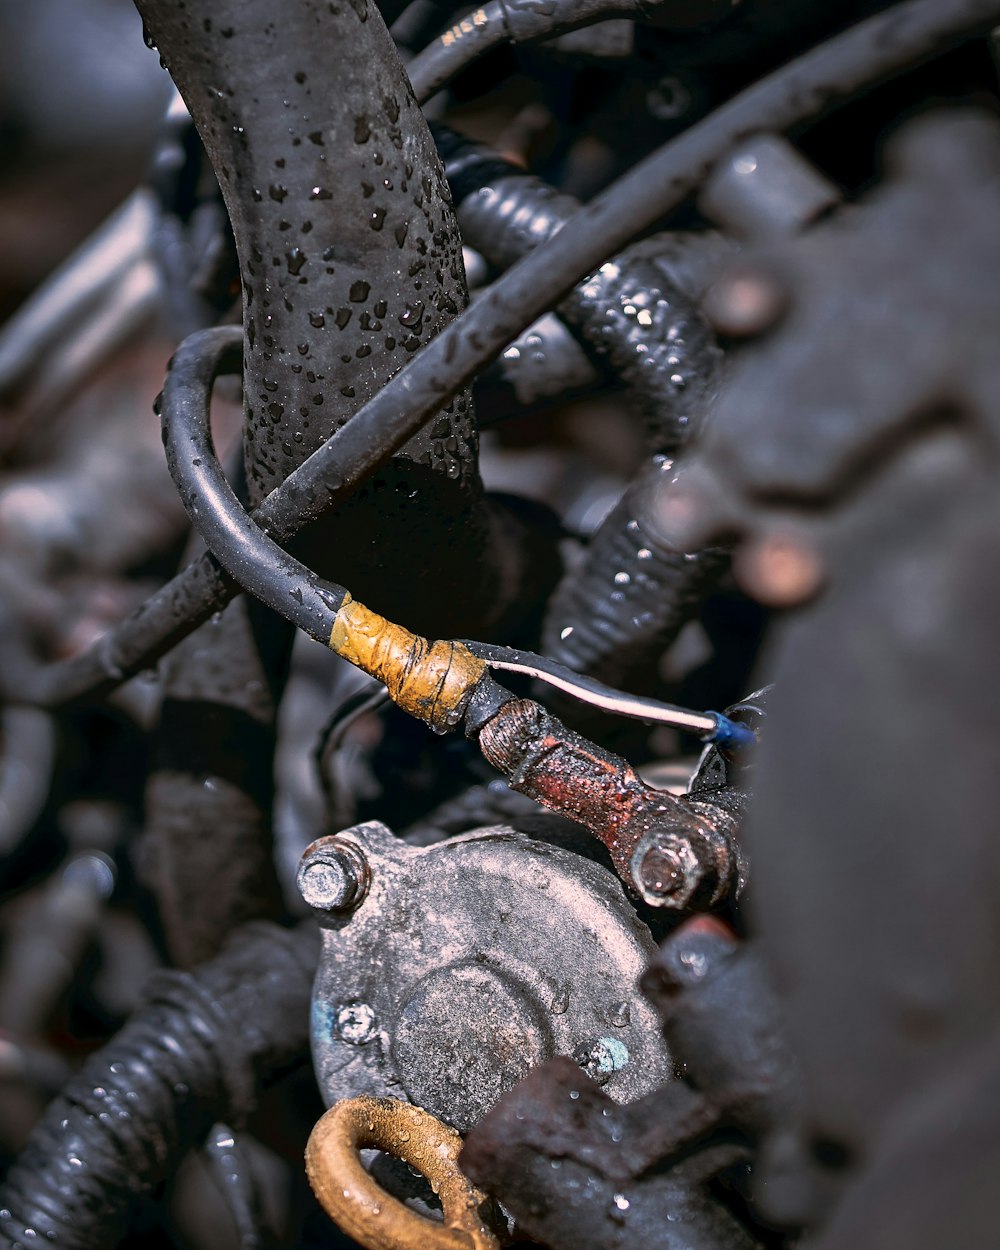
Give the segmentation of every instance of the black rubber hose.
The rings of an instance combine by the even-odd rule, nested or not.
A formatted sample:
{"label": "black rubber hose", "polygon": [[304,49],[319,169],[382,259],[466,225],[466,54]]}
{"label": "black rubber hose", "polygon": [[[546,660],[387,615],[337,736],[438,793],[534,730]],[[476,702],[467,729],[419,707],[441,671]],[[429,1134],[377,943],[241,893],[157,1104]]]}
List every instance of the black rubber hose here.
{"label": "black rubber hose", "polygon": [[[622,381],[646,422],[648,446],[659,454],[680,446],[707,406],[718,380],[721,354],[710,329],[698,313],[695,300],[722,242],[711,238],[661,235],[633,247],[603,265],[560,304],[559,312],[592,354]],[[728,563],[722,551],[680,552],[657,533],[654,499],[671,467],[661,456],[639,474],[589,542],[581,563],[566,574],[550,601],[543,626],[542,651],[564,665],[616,686],[626,685],[673,642]],[[439,126],[433,128],[466,240],[495,265],[505,267],[552,236],[563,225],[575,201],[506,162],[490,150]]]}
{"label": "black rubber hose", "polygon": [[[1000,0],[908,0],[849,29],[761,80],[651,155],[577,213],[539,252],[523,259],[429,344],[258,507],[256,518],[279,543],[340,504],[438,410],[443,398],[458,391],[523,329],[611,255],[664,216],[698,186],[712,166],[740,139],[763,130],[785,130],[815,119],[894,74],[921,63],[1000,23]],[[198,560],[82,656],[31,671],[4,671],[4,685],[11,698],[53,705],[102,694],[155,660],[237,593],[213,560]]]}
{"label": "black rubber hose", "polygon": [[[278,22],[270,0],[135,0],[187,105],[215,169],[232,222],[243,285],[245,452],[250,504],[256,504],[384,387],[428,340],[439,334],[467,302],[460,238],[437,153],[394,46],[372,0],[330,6],[325,0],[284,0]],[[497,601],[510,591],[491,543],[493,533],[478,473],[476,428],[467,393],[439,396],[430,430],[417,425],[380,465],[378,476],[296,548],[307,564],[346,583],[373,608],[424,633],[474,632],[495,623]],[[436,595],[430,588],[452,578],[449,595]]]}
{"label": "black rubber hose", "polygon": [[311,923],[294,932],[259,923],[238,930],[222,954],[192,973],[159,973],[150,984],[146,1003],[111,1041],[93,1055],[49,1106],[0,1188],[0,1239],[11,1250],[51,1244],[66,1250],[108,1250],[120,1240],[142,1198],[174,1173],[184,1153],[200,1142],[215,1121],[241,1125],[255,1106],[258,1092],[308,1057],[310,997],[318,952],[318,934]]}
{"label": "black rubber hose", "polygon": [[670,461],[655,460],[630,485],[590,541],[580,565],[565,577],[550,602],[543,630],[542,651],[570,669],[596,677],[604,683],[629,689],[645,668],[675,640],[682,627],[695,615],[704,597],[728,566],[728,553],[718,547],[687,554],[676,549],[658,531],[651,501],[671,470]]}
{"label": "black rubber hose", "polygon": [[[685,439],[691,420],[717,382],[720,353],[711,330],[697,311],[697,302],[712,270],[721,262],[727,247],[718,235],[659,235],[638,244],[604,263],[560,303],[558,312],[599,368],[609,369],[627,389],[647,427],[649,450],[660,454],[674,451]],[[579,208],[579,202],[504,160],[492,150],[437,124],[432,126],[466,242],[498,269],[506,269],[553,237]]]}

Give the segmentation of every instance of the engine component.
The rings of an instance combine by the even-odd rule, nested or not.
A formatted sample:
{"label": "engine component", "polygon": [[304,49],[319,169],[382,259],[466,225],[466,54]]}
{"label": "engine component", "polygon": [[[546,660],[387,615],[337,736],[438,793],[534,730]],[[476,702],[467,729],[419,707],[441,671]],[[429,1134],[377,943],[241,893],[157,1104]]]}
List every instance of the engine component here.
{"label": "engine component", "polygon": [[[481,1210],[487,1203],[486,1195],[471,1186],[456,1163],[463,1142],[459,1134],[416,1106],[398,1100],[364,1095],[336,1102],[318,1122],[307,1145],[306,1165],[311,1185],[331,1218],[369,1250],[499,1250],[499,1240],[483,1221]],[[373,1148],[388,1152],[420,1171],[431,1184],[443,1210],[443,1225],[417,1214],[380,1188],[362,1166],[358,1150]]]}
{"label": "engine component", "polygon": [[[998,192],[995,119],[965,113],[923,118],[901,129],[886,153],[890,179],[841,223],[836,219],[767,255],[781,265],[791,300],[783,321],[742,360],[692,479],[714,484],[686,513],[746,533],[751,545],[786,536],[823,570],[823,589],[790,613],[773,640],[769,672],[778,682],[768,708],[768,744],[755,769],[755,814],[746,836],[756,869],[753,913],[804,1075],[804,1135],[796,1165],[816,1179],[802,1188],[797,1219],[816,1220],[842,1186],[890,1185],[911,1154],[913,1125],[942,1113],[930,1093],[992,1043],[998,1010],[992,975],[995,900],[976,886],[993,857],[990,755],[997,732],[993,707],[981,697],[991,682],[993,648],[986,640],[998,590],[983,554],[997,528],[993,464],[981,451],[995,439],[996,359],[974,346],[997,322],[994,210]],[[976,1242],[975,1211],[956,1196],[975,1155],[956,1148],[950,1177],[935,1173],[941,1210],[951,1210],[951,1232],[940,1234],[940,1217],[922,1204],[930,1241]],[[825,1245],[899,1244],[914,1232],[909,1202],[886,1206],[877,1233],[859,1228],[858,1212],[832,1224]],[[825,709],[808,750],[800,735],[806,707]],[[929,854],[949,828],[949,873],[936,872]],[[777,391],[798,414],[794,424],[774,419]],[[739,407],[740,434],[727,433],[726,408]],[[911,265],[921,248],[934,254],[933,266]],[[716,502],[724,495],[730,516],[722,522]],[[836,900],[851,896],[851,919]],[[877,718],[892,707],[892,727]]]}
{"label": "engine component", "polygon": [[636,1097],[669,1079],[672,1067],[650,1008],[632,989],[655,947],[609,870],[569,850],[539,842],[500,826],[420,849],[399,842],[385,826],[370,822],[314,843],[303,858],[299,879],[305,897],[320,900],[323,949],[314,992],[312,1034],[314,1061],[322,1093],[329,1104],[358,1092],[406,1097],[464,1132],[535,1065],[557,1054],[573,1054],[602,1080],[609,1096],[622,1102]]}
{"label": "engine component", "polygon": [[659,1009],[682,1079],[624,1106],[614,1106],[562,1058],[539,1066],[473,1129],[461,1158],[462,1168],[506,1202],[519,1225],[550,1247],[644,1245],[666,1234],[670,1247],[755,1245],[749,1232],[700,1186],[747,1158],[746,1142],[765,1140],[774,1160],[791,1158],[789,1135],[797,1107],[797,1071],[783,1041],[775,999],[758,958],[718,920],[698,916],[670,935],[641,980],[643,990]]}
{"label": "engine component", "polygon": [[[753,1250],[760,1242],[709,1192],[706,1184],[724,1169],[745,1159],[745,1145],[728,1141],[699,1143],[717,1116],[679,1083],[654,1093],[637,1105],[618,1107],[568,1060],[562,1057],[532,1071],[471,1133],[460,1159],[464,1172],[500,1198],[513,1214],[518,1227],[554,1250],[624,1250],[631,1246],[663,1246],[670,1250]],[[663,1166],[664,1138],[681,1134],[684,1147],[673,1166]]]}
{"label": "engine component", "polygon": [[621,878],[651,906],[679,909],[712,906],[743,888],[743,866],[736,835],[739,800],[727,790],[713,790],[681,799],[644,784],[627,762],[572,732],[538,704],[521,700],[505,704],[479,731],[479,745],[488,761],[510,780],[512,788],[586,825],[607,848]]}
{"label": "engine component", "polygon": [[[194,0],[136,0],[182,92],[144,188],[0,336],[0,452],[0,724],[4,732],[0,1001],[0,1244],[177,1244],[196,1250],[347,1244],[480,1246],[531,1236],[552,1250],[975,1248],[991,1243],[996,1146],[993,828],[996,508],[997,122],[953,111],[899,126],[877,184],[879,137],[932,98],[997,103],[995,0],[840,0],[821,13],[806,0],[636,0],[619,21],[585,24],[632,0],[504,0],[464,14],[445,0],[417,0],[388,35],[399,0]],[[160,341],[125,363],[106,354],[154,309],[198,330],[175,351],[161,398],[167,466],[134,405],[163,375]],[[315,1125],[309,1167],[336,1231],[308,1193],[300,1155]],[[78,406],[53,410],[100,365],[108,370]],[[490,403],[481,463],[470,385]],[[287,922],[242,928],[218,956],[199,963],[248,914]],[[444,1192],[445,1222],[427,1223],[434,1200],[407,1160]],[[423,113],[401,63],[421,97],[478,59]],[[169,651],[164,667],[94,705]]]}

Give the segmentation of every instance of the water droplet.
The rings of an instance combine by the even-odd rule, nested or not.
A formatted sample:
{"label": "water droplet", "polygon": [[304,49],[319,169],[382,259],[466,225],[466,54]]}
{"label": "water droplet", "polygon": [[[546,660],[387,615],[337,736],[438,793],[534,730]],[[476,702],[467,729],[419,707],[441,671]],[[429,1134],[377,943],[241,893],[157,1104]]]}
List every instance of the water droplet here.
{"label": "water droplet", "polygon": [[614,1193],[609,1213],[611,1219],[617,1223],[624,1223],[626,1214],[630,1208],[630,1202],[622,1193]]}
{"label": "water droplet", "polygon": [[332,193],[328,190],[319,186],[314,186],[311,190],[309,198],[312,200],[328,200],[332,198]]}
{"label": "water droplet", "polygon": [[620,1028],[626,1027],[630,1022],[631,1017],[630,1006],[627,1001],[623,1000],[613,1005],[608,1014],[608,1021],[613,1027]]}
{"label": "water droplet", "polygon": [[288,194],[287,188],[282,184],[271,184],[268,189],[268,193],[271,199],[280,203],[284,201]]}
{"label": "water droplet", "polygon": [[325,317],[323,313],[318,311],[309,313],[309,323],[315,328],[321,328],[325,326]]}
{"label": "water droplet", "polygon": [[618,571],[613,578],[616,585],[627,585],[632,581],[630,574],[625,571]]}
{"label": "water droplet", "polygon": [[301,271],[307,260],[306,256],[298,247],[292,247],[287,254],[287,264],[290,274],[297,276]]}
{"label": "water droplet", "polygon": [[416,301],[412,304],[407,304],[404,310],[398,317],[399,322],[404,326],[409,328],[419,325],[422,319],[424,304],[420,301]]}
{"label": "water droplet", "polygon": [[574,626],[567,626],[560,631],[560,640],[566,641],[574,632]]}

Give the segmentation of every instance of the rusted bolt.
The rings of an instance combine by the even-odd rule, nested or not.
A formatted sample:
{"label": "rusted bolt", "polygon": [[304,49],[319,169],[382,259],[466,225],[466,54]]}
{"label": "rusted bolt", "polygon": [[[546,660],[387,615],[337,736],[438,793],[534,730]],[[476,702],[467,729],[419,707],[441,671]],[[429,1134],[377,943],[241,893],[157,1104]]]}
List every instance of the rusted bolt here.
{"label": "rusted bolt", "polygon": [[[688,907],[696,896],[705,889],[711,864],[702,860],[689,834],[683,831],[655,828],[646,832],[637,842],[630,863],[632,885],[649,906],[679,911]],[[700,847],[702,854],[711,854],[707,847]]]}
{"label": "rusted bolt", "polygon": [[679,856],[675,850],[654,845],[645,854],[640,864],[639,871],[642,885],[652,894],[664,898],[677,892],[684,884],[684,867]]}
{"label": "rusted bolt", "polygon": [[296,879],[298,888],[305,901],[313,908],[326,911],[346,911],[356,908],[363,900],[368,891],[371,875],[368,863],[360,847],[346,839],[333,836],[319,839],[308,847],[302,857]]}
{"label": "rusted bolt", "polygon": [[[459,1134],[423,1110],[399,1100],[363,1095],[336,1103],[316,1124],[306,1148],[306,1168],[311,1186],[330,1218],[367,1250],[499,1250],[499,1241],[480,1216],[487,1196],[475,1189],[458,1168],[457,1159],[463,1143]],[[430,1182],[441,1203],[444,1220],[440,1224],[417,1213],[380,1188],[363,1166],[358,1152],[371,1147],[388,1152],[421,1172]]]}

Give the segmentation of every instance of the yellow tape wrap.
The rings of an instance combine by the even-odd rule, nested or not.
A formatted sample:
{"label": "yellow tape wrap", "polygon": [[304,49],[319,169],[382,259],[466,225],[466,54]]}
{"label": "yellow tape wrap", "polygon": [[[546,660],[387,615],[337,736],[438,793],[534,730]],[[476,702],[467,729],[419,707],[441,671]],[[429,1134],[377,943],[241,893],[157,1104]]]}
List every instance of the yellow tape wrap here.
{"label": "yellow tape wrap", "polygon": [[486,672],[486,665],[461,644],[453,641],[440,641],[433,643],[389,621],[348,596],[335,616],[329,643],[332,650],[385,684],[393,701],[409,713],[441,731],[454,728],[460,718],[463,707],[473,689]]}

